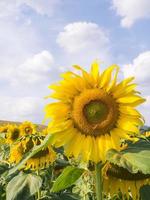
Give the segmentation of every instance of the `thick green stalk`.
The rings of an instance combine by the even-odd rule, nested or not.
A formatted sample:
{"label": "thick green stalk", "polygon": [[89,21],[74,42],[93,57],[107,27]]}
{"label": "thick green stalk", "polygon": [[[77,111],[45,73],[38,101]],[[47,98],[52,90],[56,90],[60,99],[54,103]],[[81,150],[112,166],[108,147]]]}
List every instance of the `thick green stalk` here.
{"label": "thick green stalk", "polygon": [[102,200],[103,198],[102,194],[103,190],[103,187],[102,180],[103,182],[102,177],[102,164],[101,163],[97,163],[96,165],[95,163],[95,177],[96,191],[96,200]]}

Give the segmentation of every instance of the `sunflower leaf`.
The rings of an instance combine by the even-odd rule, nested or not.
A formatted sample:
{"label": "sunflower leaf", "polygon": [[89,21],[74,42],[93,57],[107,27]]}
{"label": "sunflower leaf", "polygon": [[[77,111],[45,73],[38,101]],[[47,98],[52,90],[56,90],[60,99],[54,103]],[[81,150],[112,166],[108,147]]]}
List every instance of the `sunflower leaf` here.
{"label": "sunflower leaf", "polygon": [[59,177],[58,177],[53,185],[52,190],[51,188],[51,192],[58,192],[71,186],[78,180],[84,171],[84,169],[78,168],[71,166],[69,166],[65,168]]}
{"label": "sunflower leaf", "polygon": [[55,194],[57,193],[51,193],[51,195],[50,199],[55,200],[80,200],[81,198],[76,194],[74,194],[66,192],[63,192],[59,193]]}
{"label": "sunflower leaf", "polygon": [[112,149],[107,152],[107,156],[106,156],[108,161],[121,167],[126,168],[129,172],[133,173],[137,173],[139,171],[143,173],[144,174],[150,174],[150,142],[141,139],[137,142],[133,144],[129,144],[128,148],[120,152],[116,150]]}
{"label": "sunflower leaf", "polygon": [[38,191],[42,184],[42,179],[38,176],[32,174],[28,174],[20,173],[20,174],[14,177],[8,184],[6,188],[6,200],[17,200],[21,199],[22,200],[26,200],[28,199]]}

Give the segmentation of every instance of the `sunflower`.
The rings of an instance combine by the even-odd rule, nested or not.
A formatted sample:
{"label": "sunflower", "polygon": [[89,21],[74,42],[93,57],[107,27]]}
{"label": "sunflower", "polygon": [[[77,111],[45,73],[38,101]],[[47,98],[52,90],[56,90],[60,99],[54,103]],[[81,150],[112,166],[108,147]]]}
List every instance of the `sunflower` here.
{"label": "sunflower", "polygon": [[145,137],[149,138],[150,136],[150,131],[147,131],[143,133]]}
{"label": "sunflower", "polygon": [[36,126],[32,123],[28,121],[23,122],[20,126],[20,129],[23,135],[28,135],[35,134],[36,130]]}
{"label": "sunflower", "polygon": [[8,129],[11,125],[9,124],[2,124],[4,125],[0,125],[0,133],[6,133]]}
{"label": "sunflower", "polygon": [[[40,169],[48,167],[51,164],[49,163],[53,163],[56,157],[56,155],[51,146],[49,146],[44,149],[43,149],[37,153],[29,159],[27,161],[25,164],[25,169],[37,170]],[[19,143],[16,144],[12,146],[12,147],[10,150],[10,155],[9,162],[12,163],[17,163],[22,159],[24,155],[30,151],[35,145],[40,145],[43,140],[37,136],[36,137],[32,137],[22,138]]]}
{"label": "sunflower", "polygon": [[11,144],[17,141],[21,136],[21,132],[18,126],[14,124],[10,125],[9,125],[7,129],[6,136],[5,134],[6,142],[6,143]]}
{"label": "sunflower", "polygon": [[99,70],[99,66],[97,62],[94,62],[91,67],[91,71],[87,72],[78,66],[74,66],[81,74],[73,72],[67,72],[62,75],[63,80],[50,86],[50,89],[55,91],[47,98],[51,97],[57,99],[57,102],[51,103],[46,106],[45,111],[46,112],[45,119],[49,118],[52,120],[48,125],[49,132],[53,133],[53,144],[57,147],[64,146],[65,152],[68,157],[73,156],[82,159],[86,161],[90,160],[96,163],[105,160],[106,151],[111,148],[120,149],[120,138],[131,139],[130,135],[139,133],[139,126],[143,124],[142,115],[134,108],[138,105],[144,102],[145,100],[139,96],[137,91],[135,91],[136,84],[132,83],[133,77],[128,78],[117,84],[117,75],[120,68],[114,64],[100,74]]}
{"label": "sunflower", "polygon": [[103,188],[105,193],[108,194],[110,194],[112,196],[116,194],[118,194],[119,190],[122,194],[122,195],[127,197],[128,199],[130,194],[131,195],[134,200],[139,199],[139,191],[142,186],[150,184],[150,174],[143,174],[140,172],[134,174],[130,173],[127,169],[120,167],[119,167],[116,165],[111,164],[107,164],[104,168],[103,172],[104,172]]}

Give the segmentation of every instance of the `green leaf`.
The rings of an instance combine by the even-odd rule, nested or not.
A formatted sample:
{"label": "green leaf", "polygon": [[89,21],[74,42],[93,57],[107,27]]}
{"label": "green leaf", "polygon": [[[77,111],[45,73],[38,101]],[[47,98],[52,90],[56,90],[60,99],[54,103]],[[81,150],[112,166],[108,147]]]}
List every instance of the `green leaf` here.
{"label": "green leaf", "polygon": [[42,179],[38,176],[31,174],[26,174],[22,173],[17,176],[14,177],[8,184],[6,188],[6,200],[26,200],[28,199],[38,191],[42,184]]}
{"label": "green leaf", "polygon": [[129,146],[127,149],[120,152],[119,152],[116,150],[112,149],[108,151],[106,157],[108,161],[121,167],[126,168],[129,172],[133,173],[137,173],[139,171],[143,173],[144,174],[150,174],[150,143],[144,140],[139,140],[139,141],[133,144],[129,144]]}
{"label": "green leaf", "polygon": [[64,193],[56,193],[58,194],[54,193],[51,193],[51,195],[50,199],[53,200],[80,200],[81,198],[76,194],[71,194],[66,192]]}
{"label": "green leaf", "polygon": [[53,186],[51,190],[53,192],[57,192],[61,190],[65,189],[73,185],[80,177],[84,171],[84,169],[78,168],[71,166],[69,166],[65,168],[59,177],[58,177],[53,185]]}
{"label": "green leaf", "polygon": [[3,145],[5,144],[5,140],[4,137],[1,136],[3,134],[0,133],[0,154],[3,150]]}
{"label": "green leaf", "polygon": [[79,200],[80,199],[78,195],[74,194],[64,194],[66,193],[60,195],[60,200]]}
{"label": "green leaf", "polygon": [[150,185],[146,185],[140,188],[140,190],[141,200],[149,200],[150,196]]}
{"label": "green leaf", "polygon": [[9,165],[6,163],[1,163],[0,161],[0,175],[9,169]]}

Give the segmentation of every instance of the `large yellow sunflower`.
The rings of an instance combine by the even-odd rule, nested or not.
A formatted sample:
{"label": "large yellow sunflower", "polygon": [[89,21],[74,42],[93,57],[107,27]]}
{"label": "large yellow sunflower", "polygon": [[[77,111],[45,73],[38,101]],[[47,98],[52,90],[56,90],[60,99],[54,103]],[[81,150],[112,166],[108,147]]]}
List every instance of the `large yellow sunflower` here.
{"label": "large yellow sunflower", "polygon": [[30,121],[27,121],[23,122],[20,126],[20,128],[22,135],[28,135],[35,134],[36,130],[36,126],[31,122]]}
{"label": "large yellow sunflower", "polygon": [[108,149],[113,148],[120,149],[120,138],[131,139],[130,135],[134,133],[139,133],[139,126],[143,124],[143,121],[140,113],[134,108],[138,105],[144,102],[145,100],[139,96],[138,92],[134,90],[137,85],[132,83],[133,77],[128,78],[117,84],[117,75],[119,70],[119,66],[113,65],[101,73],[99,71],[99,66],[97,62],[94,62],[91,67],[91,71],[87,72],[78,66],[74,66],[81,74],[72,72],[68,72],[62,75],[63,80],[49,87],[54,90],[54,93],[47,97],[57,98],[57,102],[48,104],[45,109],[46,113],[45,117],[52,120],[49,124],[49,132],[53,134],[53,144],[57,147],[64,145],[66,156],[73,156],[76,158],[82,158],[84,161],[91,160],[97,163],[101,160],[105,161],[105,154]]}
{"label": "large yellow sunflower", "polygon": [[150,174],[148,175],[143,174],[139,172],[135,174],[130,173],[128,170],[117,166],[115,165],[110,164],[106,165],[103,171],[104,173],[103,185],[103,189],[106,194],[110,194],[112,196],[116,194],[118,194],[119,191],[121,191],[122,195],[127,197],[129,200],[129,195],[132,196],[133,200],[139,199],[139,191],[142,186],[150,184]]}
{"label": "large yellow sunflower", "polygon": [[[22,159],[24,155],[30,151],[35,145],[40,145],[43,140],[39,136],[36,136],[32,137],[22,138],[17,144],[13,145],[11,149],[10,150],[10,155],[9,162],[12,163],[17,163]],[[48,167],[51,163],[53,163],[56,158],[56,155],[51,146],[49,146],[44,149],[40,151],[33,156],[29,159],[27,161],[25,164],[25,169],[29,169],[34,170],[40,169]]]}

